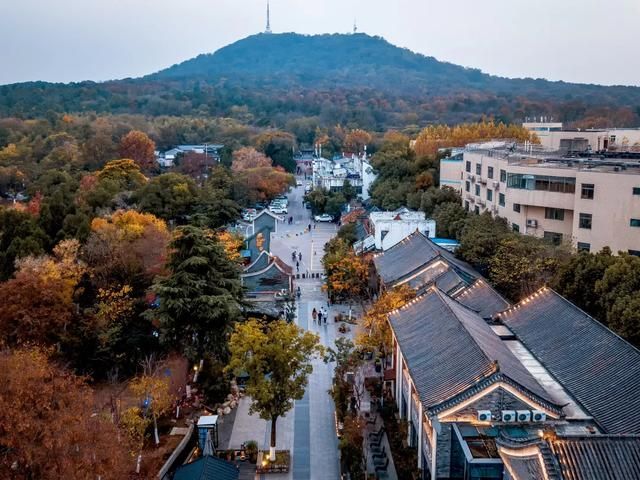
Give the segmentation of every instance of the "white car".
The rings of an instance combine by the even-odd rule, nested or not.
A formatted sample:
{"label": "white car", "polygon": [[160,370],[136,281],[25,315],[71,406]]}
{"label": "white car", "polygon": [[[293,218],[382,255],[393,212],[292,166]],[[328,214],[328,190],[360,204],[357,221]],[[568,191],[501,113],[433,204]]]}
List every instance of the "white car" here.
{"label": "white car", "polygon": [[303,182],[301,180],[297,180],[296,183],[297,186],[299,187],[303,185]]}
{"label": "white car", "polygon": [[269,208],[272,213],[277,214],[287,214],[288,212],[287,207],[283,206],[270,206]]}
{"label": "white car", "polygon": [[316,215],[314,218],[316,222],[331,222],[333,221],[333,217],[331,215],[327,214],[323,214],[321,215]]}

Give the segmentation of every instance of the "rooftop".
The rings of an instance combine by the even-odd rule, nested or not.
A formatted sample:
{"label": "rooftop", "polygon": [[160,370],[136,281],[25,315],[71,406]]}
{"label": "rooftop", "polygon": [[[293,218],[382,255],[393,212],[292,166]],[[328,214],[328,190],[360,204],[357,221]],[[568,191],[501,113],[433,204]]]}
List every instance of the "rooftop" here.
{"label": "rooftop", "polygon": [[640,351],[551,289],[546,287],[499,315],[500,319],[509,328],[540,363],[564,388],[593,419],[605,433],[640,433]]}

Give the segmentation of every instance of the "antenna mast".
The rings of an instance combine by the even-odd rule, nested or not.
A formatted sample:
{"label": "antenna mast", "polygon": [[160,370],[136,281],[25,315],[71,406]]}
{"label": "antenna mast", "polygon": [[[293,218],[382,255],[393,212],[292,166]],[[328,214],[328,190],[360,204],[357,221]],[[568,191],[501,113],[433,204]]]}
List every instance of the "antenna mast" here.
{"label": "antenna mast", "polygon": [[354,17],[353,32],[355,35],[357,32],[357,27],[356,20]]}
{"label": "antenna mast", "polygon": [[270,11],[269,0],[267,0],[267,21],[266,26],[265,33],[268,34],[272,33],[270,25]]}

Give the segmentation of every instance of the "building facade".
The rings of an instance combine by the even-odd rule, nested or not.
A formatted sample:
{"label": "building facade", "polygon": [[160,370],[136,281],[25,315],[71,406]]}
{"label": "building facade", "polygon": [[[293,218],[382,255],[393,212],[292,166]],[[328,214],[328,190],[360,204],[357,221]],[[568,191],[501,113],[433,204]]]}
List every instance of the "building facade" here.
{"label": "building facade", "polygon": [[621,154],[609,153],[605,159],[588,155],[581,157],[564,157],[547,154],[533,154],[508,148],[504,144],[467,148],[461,161],[441,164],[442,186],[452,185],[452,181],[459,181],[463,207],[467,210],[478,213],[488,212],[507,219],[514,231],[545,238],[554,243],[570,242],[576,249],[596,252],[607,246],[615,253],[619,251],[640,255],[640,154]]}
{"label": "building facade", "polygon": [[436,226],[435,220],[426,218],[425,212],[413,211],[403,207],[394,211],[383,211],[371,212],[369,216],[369,221],[375,241],[375,249],[383,251],[387,250],[417,231],[430,238],[435,238]]}

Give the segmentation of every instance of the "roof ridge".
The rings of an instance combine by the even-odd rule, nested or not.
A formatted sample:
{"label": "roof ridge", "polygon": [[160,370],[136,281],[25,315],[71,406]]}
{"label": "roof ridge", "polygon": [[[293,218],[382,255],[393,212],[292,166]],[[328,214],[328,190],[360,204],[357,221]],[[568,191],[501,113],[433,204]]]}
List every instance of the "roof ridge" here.
{"label": "roof ridge", "polygon": [[[447,308],[460,324],[463,329],[465,334],[469,336],[485,358],[488,361],[497,367],[495,371],[499,371],[499,365],[497,364],[497,360],[492,360],[481,346],[473,335],[468,330],[466,325],[459,317],[452,307],[449,301],[453,302],[457,305],[459,305],[474,315],[479,315],[475,311],[457,302],[443,292],[436,286],[434,285],[434,290]],[[482,322],[486,324],[482,318],[478,317]]]}

